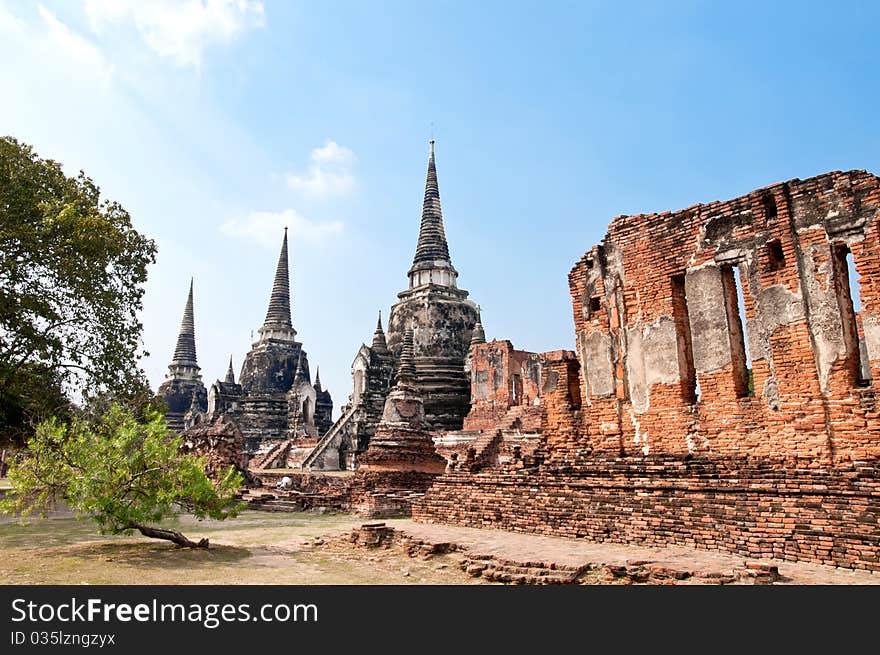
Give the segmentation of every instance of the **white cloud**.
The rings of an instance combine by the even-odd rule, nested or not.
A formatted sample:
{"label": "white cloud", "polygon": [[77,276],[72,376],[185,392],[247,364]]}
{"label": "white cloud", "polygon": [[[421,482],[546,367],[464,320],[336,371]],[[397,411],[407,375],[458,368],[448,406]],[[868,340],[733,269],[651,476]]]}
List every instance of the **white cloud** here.
{"label": "white cloud", "polygon": [[198,68],[201,64],[204,50],[211,45],[228,45],[244,31],[264,25],[264,8],[261,0],[85,0],[85,10],[93,31],[99,34],[118,23],[132,23],[148,46],[161,57],[170,59],[178,65]]}
{"label": "white cloud", "polygon": [[17,33],[24,33],[26,28],[25,23],[8,11],[2,6],[0,6],[0,32]]}
{"label": "white cloud", "polygon": [[54,13],[42,5],[38,5],[38,12],[47,29],[46,36],[50,47],[69,59],[87,68],[105,82],[109,81],[113,70],[111,65],[96,46],[74,31],[67,25],[57,18]]}
{"label": "white cloud", "polygon": [[351,170],[356,160],[355,156],[351,149],[338,145],[334,140],[328,140],[324,146],[313,149],[310,155],[310,164],[305,175],[289,174],[285,178],[288,186],[309,195],[322,197],[345,194],[353,190],[357,185],[356,179]]}
{"label": "white cloud", "polygon": [[295,209],[286,209],[279,212],[252,212],[243,220],[231,220],[221,225],[221,230],[225,235],[254,241],[267,248],[277,248],[280,241],[283,228],[289,228],[289,239],[300,240],[314,244],[341,235],[344,228],[343,224],[337,221],[325,222],[312,221],[302,216]]}

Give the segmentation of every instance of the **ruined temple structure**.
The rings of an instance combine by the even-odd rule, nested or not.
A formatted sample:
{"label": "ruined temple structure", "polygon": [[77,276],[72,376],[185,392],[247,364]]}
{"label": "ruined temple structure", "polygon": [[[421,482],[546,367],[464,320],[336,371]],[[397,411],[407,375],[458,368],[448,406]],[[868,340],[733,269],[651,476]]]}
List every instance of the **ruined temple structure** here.
{"label": "ruined temple structure", "polygon": [[287,230],[285,230],[266,317],[258,337],[244,360],[237,383],[231,358],[224,380],[217,380],[207,393],[202,383],[196,359],[191,285],[177,346],[166,380],[158,391],[168,405],[167,421],[173,430],[180,432],[206,422],[214,426],[232,422],[243,437],[246,452],[263,456],[262,466],[298,466],[302,462],[296,458],[310,453],[320,437],[331,427],[333,403],[329,392],[323,389],[318,375],[312,385],[307,356],[292,324],[289,279]]}
{"label": "ruined temple structure", "polygon": [[[775,184],[729,201],[697,205],[675,212],[615,217],[602,243],[588,250],[569,273],[577,349],[540,355],[541,441],[529,458],[486,458],[476,466],[451,466],[413,506],[414,519],[628,543],[683,544],[743,554],[880,570],[880,423],[876,395],[880,370],[880,179],[863,171],[849,171]],[[499,348],[492,343],[472,347],[473,385],[484,385],[482,349]],[[492,395],[491,387],[476,386],[473,420],[482,420],[478,406]]]}
{"label": "ruined temple structure", "polygon": [[237,470],[245,480],[249,480],[248,465],[248,456],[244,449],[245,443],[244,438],[237,424],[228,416],[220,415],[213,422],[201,421],[189,427],[182,433],[181,452],[188,453],[205,458],[205,472],[212,480],[221,481],[230,466]]}
{"label": "ruined temple structure", "polygon": [[419,235],[413,262],[408,273],[408,288],[398,294],[398,302],[391,307],[386,338],[380,318],[370,346],[362,344],[352,365],[353,391],[342,415],[302,463],[306,469],[356,469],[358,455],[366,450],[381,418],[401,352],[406,331],[413,329],[415,378],[412,383],[423,400],[426,421],[429,429],[436,431],[460,430],[470,407],[470,383],[465,367],[473,330],[477,322],[477,310],[467,291],[458,288],[458,273],[452,263],[445,234],[432,139],[430,149]]}
{"label": "ruined temple structure", "polygon": [[[210,408],[207,419],[214,421],[223,414],[235,421],[245,439],[247,451],[265,456],[272,450],[275,466],[299,465],[295,460],[297,453],[309,453],[319,438],[332,424],[332,400],[329,393],[321,388],[319,379],[312,385],[307,356],[292,324],[289,275],[287,230],[285,230],[266,316],[258,337],[245,357],[237,384],[235,380],[231,359],[225,379],[212,384],[208,402]],[[261,466],[268,466],[270,461],[262,461]]]}
{"label": "ruined temple structure", "polygon": [[416,384],[417,376],[415,364],[413,329],[409,328],[405,333],[395,383],[386,398],[381,419],[365,452],[361,455],[352,494],[356,499],[353,509],[372,517],[410,513],[412,501],[424,493],[437,475],[444,471],[447,463],[435,450],[426,416],[423,397]]}
{"label": "ruined temple structure", "polygon": [[208,403],[207,414],[212,417],[218,417],[222,415],[232,416],[238,414],[241,408],[241,398],[243,394],[243,390],[240,384],[236,383],[233,364],[231,355],[224,380],[218,380],[213,383],[208,393]]}
{"label": "ruined temple structure", "polygon": [[436,449],[448,462],[451,468],[463,467],[469,470],[511,462],[521,462],[532,456],[542,442],[541,373],[543,355],[515,349],[509,340],[486,341],[481,321],[475,329],[467,365],[471,380],[471,410],[465,418],[462,430],[442,433],[433,436]]}
{"label": "ruined temple structure", "polygon": [[172,431],[179,432],[184,429],[187,414],[202,414],[207,408],[207,393],[201,378],[200,369],[197,363],[194,327],[193,281],[191,280],[183,317],[174,353],[165,379],[158,389],[158,394],[167,405],[166,420]]}

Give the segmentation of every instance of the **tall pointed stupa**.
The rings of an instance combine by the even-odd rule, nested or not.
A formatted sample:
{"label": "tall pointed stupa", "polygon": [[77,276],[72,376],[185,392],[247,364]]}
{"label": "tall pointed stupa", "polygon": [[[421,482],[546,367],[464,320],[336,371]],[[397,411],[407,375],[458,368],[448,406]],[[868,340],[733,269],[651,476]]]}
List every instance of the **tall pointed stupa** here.
{"label": "tall pointed stupa", "polygon": [[456,288],[458,273],[452,264],[445,233],[434,152],[434,139],[429,142],[430,149],[426,182],[418,240],[412,266],[409,271],[410,289],[426,284],[434,284]]}
{"label": "tall pointed stupa", "polygon": [[258,331],[261,340],[275,339],[293,341],[296,335],[296,331],[292,324],[288,256],[288,240],[287,229],[285,227],[281,250],[277,264],[267,312],[263,325]]}
{"label": "tall pointed stupa", "polygon": [[184,416],[194,404],[204,412],[207,408],[207,392],[202,382],[196,354],[194,319],[193,280],[191,279],[183,316],[172,360],[168,367],[165,381],[159,386],[158,393],[167,406],[166,419],[170,428],[175,431],[182,431],[184,427]]}
{"label": "tall pointed stupa", "polygon": [[[412,264],[407,273],[408,285],[391,309],[385,331],[380,311],[371,344],[362,343],[352,363],[352,391],[349,404],[331,432],[336,435],[306,460],[309,465],[324,469],[339,464],[348,469],[358,468],[361,456],[370,453],[373,436],[380,436],[380,440],[366,461],[368,466],[390,466],[395,470],[414,470],[405,461],[409,453],[421,460],[418,470],[426,474],[444,466],[442,458],[437,458],[428,435],[432,430],[460,430],[470,407],[470,377],[465,367],[474,328],[478,321],[476,305],[468,297],[468,292],[458,288],[458,273],[452,263],[441,206],[435,154],[435,141],[429,141],[428,166],[417,242]],[[418,407],[418,430],[399,411],[410,400]],[[407,446],[397,439],[402,431],[409,432]]]}
{"label": "tall pointed stupa", "polygon": [[398,294],[398,302],[392,307],[388,323],[387,346],[399,360],[407,328],[413,328],[413,359],[416,373],[415,382],[425,402],[426,419],[434,430],[460,430],[470,405],[470,383],[464,367],[477,317],[476,305],[468,297],[468,292],[458,288],[458,273],[453,265],[444,225],[435,156],[435,141],[429,141],[428,165],[418,238],[412,265],[408,271],[409,287]]}
{"label": "tall pointed stupa", "polygon": [[[290,293],[290,275],[287,228],[285,229],[278,258],[264,321],[258,332],[258,336],[243,361],[239,381],[243,391],[240,407],[239,424],[251,451],[257,450],[264,440],[287,438],[290,433],[288,424],[290,415],[288,393],[294,384],[305,386],[296,391],[302,403],[308,395],[310,404],[308,413],[294,412],[308,423],[295,431],[314,436],[318,428],[314,423],[314,389],[311,385],[308,359],[301,343],[296,340],[297,333],[293,326]],[[328,403],[332,410],[332,402],[326,393]]]}

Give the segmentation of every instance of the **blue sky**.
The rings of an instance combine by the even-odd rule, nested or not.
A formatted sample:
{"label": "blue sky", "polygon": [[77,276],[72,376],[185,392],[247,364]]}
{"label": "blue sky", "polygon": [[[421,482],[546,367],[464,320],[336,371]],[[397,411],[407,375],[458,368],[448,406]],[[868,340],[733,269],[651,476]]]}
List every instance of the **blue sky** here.
{"label": "blue sky", "polygon": [[173,350],[190,275],[195,277],[197,346],[206,384],[223,375],[231,353],[237,369],[263,319],[284,223],[290,226],[294,324],[338,407],[350,393],[350,364],[361,342],[370,340],[378,308],[385,314],[405,285],[418,231],[431,123],[437,143],[437,165],[448,239],[461,284],[481,306],[488,337],[510,338],[517,347],[536,351],[575,347],[566,273],[616,214],[659,211],[736,196],[773,182],[838,169],[880,170],[877,3],[551,2],[332,2],[105,0],[31,2],[0,0],[0,133],[13,135],[74,172],[82,168],[132,213],[136,226],[159,243],[159,261],[150,271],[144,310],[146,368],[154,388],[162,379]]}

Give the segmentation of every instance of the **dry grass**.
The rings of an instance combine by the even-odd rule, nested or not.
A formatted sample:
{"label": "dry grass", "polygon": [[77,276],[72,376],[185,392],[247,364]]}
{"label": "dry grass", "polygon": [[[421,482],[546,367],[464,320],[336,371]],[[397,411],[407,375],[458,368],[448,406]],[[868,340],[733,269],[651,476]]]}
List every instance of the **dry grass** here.
{"label": "dry grass", "polygon": [[0,524],[0,583],[6,584],[469,584],[474,582],[460,570],[453,555],[435,557],[427,561],[409,558],[398,549],[365,550],[331,541],[316,544],[315,538],[338,535],[362,523],[362,519],[346,515],[278,514],[248,511],[235,519],[224,522],[202,521],[182,516],[176,527],[192,538],[209,537],[212,547],[208,550],[180,549],[168,543],[139,537],[116,537],[97,534],[94,522],[69,518],[31,519]]}

